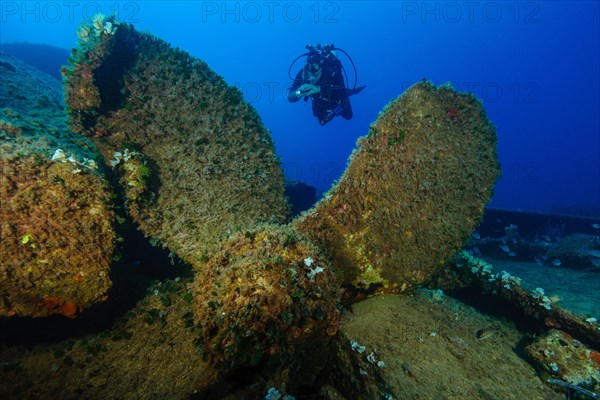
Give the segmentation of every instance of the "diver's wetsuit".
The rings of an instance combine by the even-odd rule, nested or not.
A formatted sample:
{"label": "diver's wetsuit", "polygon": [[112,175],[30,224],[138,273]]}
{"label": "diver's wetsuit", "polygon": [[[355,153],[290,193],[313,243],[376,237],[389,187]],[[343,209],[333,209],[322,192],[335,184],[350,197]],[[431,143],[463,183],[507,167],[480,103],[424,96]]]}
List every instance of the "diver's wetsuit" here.
{"label": "diver's wetsuit", "polygon": [[[324,58],[322,65],[323,70],[320,80],[314,84],[320,87],[320,92],[311,95],[313,115],[318,119],[320,124],[324,125],[337,115],[339,115],[348,120],[352,118],[353,114],[347,91],[345,87],[341,63],[333,54],[329,53]],[[295,92],[302,85],[309,82],[304,79],[306,66],[298,72],[289,93]],[[289,102],[297,102],[300,98],[292,99],[290,98]]]}

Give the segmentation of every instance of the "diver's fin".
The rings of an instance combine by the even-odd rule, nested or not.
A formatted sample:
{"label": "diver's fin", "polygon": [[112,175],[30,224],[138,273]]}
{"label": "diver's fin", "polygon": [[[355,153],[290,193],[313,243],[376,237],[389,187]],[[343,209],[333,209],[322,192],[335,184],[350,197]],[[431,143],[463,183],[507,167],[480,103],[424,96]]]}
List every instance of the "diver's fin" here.
{"label": "diver's fin", "polygon": [[364,86],[357,87],[353,89],[346,89],[348,97],[359,93],[366,87],[366,85]]}

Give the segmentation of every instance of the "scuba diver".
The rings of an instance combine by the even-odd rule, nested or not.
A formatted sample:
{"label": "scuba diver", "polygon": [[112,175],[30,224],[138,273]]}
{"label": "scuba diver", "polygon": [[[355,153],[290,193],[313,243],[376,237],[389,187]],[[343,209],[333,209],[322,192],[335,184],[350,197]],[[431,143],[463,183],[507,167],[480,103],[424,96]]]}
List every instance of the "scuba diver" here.
{"label": "scuba diver", "polygon": [[[304,67],[298,72],[288,93],[288,102],[296,102],[303,97],[306,102],[309,97],[312,101],[312,112],[322,126],[329,122],[336,116],[340,116],[347,120],[351,119],[353,115],[349,97],[362,91],[366,86],[356,87],[356,69],[351,59],[344,50],[337,48],[332,44],[320,45],[306,45],[308,52],[298,56],[290,66],[288,73],[291,79],[290,71],[297,60],[304,56],[307,57]],[[349,58],[355,71],[355,81],[354,88],[350,89],[346,87],[347,76],[341,63],[334,53],[335,50],[340,50]]]}

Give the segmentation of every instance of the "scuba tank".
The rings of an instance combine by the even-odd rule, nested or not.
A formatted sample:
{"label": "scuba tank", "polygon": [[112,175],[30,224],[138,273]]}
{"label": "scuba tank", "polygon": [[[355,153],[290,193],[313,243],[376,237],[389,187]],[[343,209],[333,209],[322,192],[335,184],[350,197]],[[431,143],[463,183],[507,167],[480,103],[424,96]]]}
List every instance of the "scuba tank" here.
{"label": "scuba tank", "polygon": [[[293,81],[294,79],[291,75],[291,71],[296,62],[303,57],[306,57],[305,65],[317,63],[322,64],[325,59],[332,58],[337,58],[333,52],[338,50],[346,56],[350,62],[354,70],[355,79],[353,88],[349,91],[355,91],[358,78],[356,68],[351,58],[345,50],[338,48],[333,44],[329,44],[321,45],[320,43],[315,45],[306,45],[305,48],[309,51],[298,56],[291,64],[288,70],[288,76]],[[348,87],[348,79],[346,71],[342,63],[342,70],[345,81],[345,86]]]}

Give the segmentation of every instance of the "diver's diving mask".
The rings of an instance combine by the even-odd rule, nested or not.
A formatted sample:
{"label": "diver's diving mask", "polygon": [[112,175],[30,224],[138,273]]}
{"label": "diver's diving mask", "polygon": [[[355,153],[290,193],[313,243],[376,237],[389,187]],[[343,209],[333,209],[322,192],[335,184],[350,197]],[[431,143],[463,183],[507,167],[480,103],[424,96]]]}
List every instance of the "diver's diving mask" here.
{"label": "diver's diving mask", "polygon": [[322,69],[320,63],[310,63],[312,64],[308,64],[306,71],[306,80],[313,84],[317,82],[321,77],[322,73]]}

